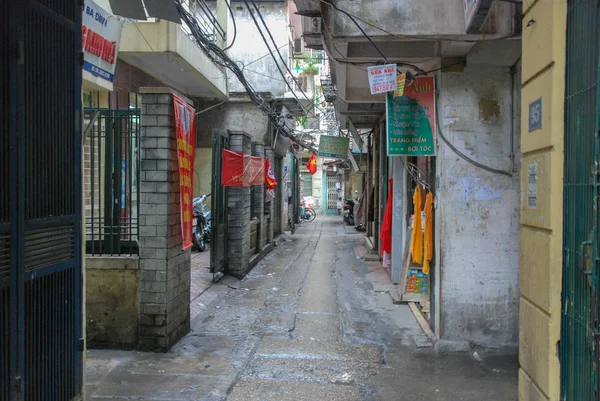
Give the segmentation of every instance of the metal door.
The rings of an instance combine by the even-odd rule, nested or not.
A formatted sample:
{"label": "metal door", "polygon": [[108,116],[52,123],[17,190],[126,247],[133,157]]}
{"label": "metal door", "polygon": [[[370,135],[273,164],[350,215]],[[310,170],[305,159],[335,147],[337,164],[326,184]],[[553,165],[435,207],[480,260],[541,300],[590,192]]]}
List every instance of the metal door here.
{"label": "metal door", "polygon": [[337,206],[339,197],[336,184],[338,183],[337,173],[330,171],[326,172],[326,186],[327,194],[326,213],[333,213],[337,212]]}
{"label": "metal door", "polygon": [[212,172],[211,195],[211,244],[210,248],[211,266],[211,270],[212,274],[224,271],[227,263],[227,204],[226,189],[222,185],[221,179],[222,159],[222,150],[228,148],[228,139],[218,130],[214,130],[213,134],[212,157]]}
{"label": "metal door", "polygon": [[3,164],[0,197],[0,316],[2,326],[0,341],[0,400],[68,401],[81,393],[82,378],[81,301],[81,233],[81,143],[80,138],[81,116],[81,6],[71,0],[9,0],[2,2],[2,66],[1,147]]}
{"label": "metal door", "polygon": [[564,226],[562,313],[562,321],[560,347],[561,375],[561,400],[566,401],[598,401],[598,287],[597,257],[598,253],[598,171],[599,89],[598,83],[599,77],[599,8],[597,0],[569,0],[568,7],[565,118],[564,208],[563,212]]}

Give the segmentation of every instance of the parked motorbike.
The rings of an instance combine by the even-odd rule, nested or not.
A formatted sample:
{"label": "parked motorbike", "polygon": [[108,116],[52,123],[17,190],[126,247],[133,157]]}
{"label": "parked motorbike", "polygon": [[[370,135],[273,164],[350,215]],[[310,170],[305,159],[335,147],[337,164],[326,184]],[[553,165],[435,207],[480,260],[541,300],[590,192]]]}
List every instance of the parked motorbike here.
{"label": "parked motorbike", "polygon": [[344,210],[344,220],[345,224],[353,226],[355,225],[354,216],[354,209],[355,203],[353,199],[345,199]]}
{"label": "parked motorbike", "polygon": [[301,221],[313,221],[316,217],[316,213],[313,209],[313,205],[311,203],[305,202],[302,198],[300,205],[301,207],[300,211],[300,215]]}
{"label": "parked motorbike", "polygon": [[197,249],[201,252],[205,251],[210,240],[211,236],[211,212],[207,205],[204,203],[210,194],[193,198],[193,215],[194,219],[193,226],[192,238],[194,246]]}

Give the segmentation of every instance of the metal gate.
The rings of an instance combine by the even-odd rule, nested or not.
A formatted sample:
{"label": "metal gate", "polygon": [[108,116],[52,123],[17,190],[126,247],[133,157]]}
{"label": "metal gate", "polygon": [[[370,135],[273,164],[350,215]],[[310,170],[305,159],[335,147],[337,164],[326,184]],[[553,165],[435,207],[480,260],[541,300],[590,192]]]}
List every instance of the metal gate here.
{"label": "metal gate", "polygon": [[129,255],[138,254],[139,211],[140,189],[140,159],[139,155],[140,143],[140,111],[137,100],[137,94],[126,93],[120,100],[117,92],[108,97],[108,108],[99,108],[100,98],[99,93],[91,93],[84,97],[84,127],[83,147],[84,170],[83,174],[86,253],[94,255]]}
{"label": "metal gate", "polygon": [[0,117],[1,172],[0,189],[0,400],[68,401],[81,393],[82,378],[81,307],[81,145],[80,138],[81,116],[81,68],[79,63],[81,50],[81,5],[70,0],[3,0],[1,6],[0,76],[2,74]]}
{"label": "metal gate", "polygon": [[211,266],[211,272],[214,274],[225,270],[227,262],[227,226],[228,222],[227,213],[227,202],[226,189],[222,185],[221,179],[222,161],[222,150],[228,148],[228,138],[222,134],[219,130],[214,130],[213,134],[212,153],[212,172],[211,195],[211,244],[210,248]]}
{"label": "metal gate", "polygon": [[598,340],[600,333],[598,323],[598,203],[598,131],[600,127],[599,114],[599,38],[600,18],[598,0],[569,0],[568,7],[565,118],[564,208],[563,212],[564,228],[562,315],[560,349],[561,375],[561,400],[566,401],[598,401]]}
{"label": "metal gate", "polygon": [[337,191],[338,178],[336,173],[329,170],[326,174],[326,184],[327,198],[326,209],[327,213],[333,213],[337,212],[337,207],[339,199],[338,189]]}

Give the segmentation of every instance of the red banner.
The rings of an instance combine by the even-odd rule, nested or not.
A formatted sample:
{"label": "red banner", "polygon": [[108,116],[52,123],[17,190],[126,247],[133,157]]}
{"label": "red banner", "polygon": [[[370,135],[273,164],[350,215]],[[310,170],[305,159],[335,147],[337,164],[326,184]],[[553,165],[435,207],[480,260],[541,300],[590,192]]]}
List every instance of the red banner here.
{"label": "red banner", "polygon": [[181,223],[182,239],[182,249],[186,250],[193,246],[192,237],[193,213],[193,178],[196,137],[196,117],[194,108],[176,95],[173,95],[174,111],[177,140],[177,147],[179,166]]}
{"label": "red banner", "polygon": [[263,185],[265,181],[264,159],[224,149],[222,152],[222,186],[245,187],[252,185]]}

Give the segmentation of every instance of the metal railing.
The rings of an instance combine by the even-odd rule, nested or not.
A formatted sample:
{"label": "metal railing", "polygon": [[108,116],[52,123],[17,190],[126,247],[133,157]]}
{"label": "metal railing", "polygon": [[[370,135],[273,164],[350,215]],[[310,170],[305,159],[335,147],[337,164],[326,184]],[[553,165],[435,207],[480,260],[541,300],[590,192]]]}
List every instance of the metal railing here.
{"label": "metal railing", "polygon": [[[214,43],[224,42],[226,39],[226,31],[220,24],[217,19],[213,10],[217,5],[210,5],[204,0],[188,0],[184,3],[184,7],[194,16],[204,35],[206,37]],[[185,32],[194,39],[190,29],[185,22],[182,22],[182,26]]]}
{"label": "metal railing", "polygon": [[115,93],[108,95],[97,93],[84,94],[84,148],[83,152],[84,164],[83,178],[84,192],[84,206],[83,213],[85,222],[86,252],[92,255],[133,255],[138,253],[140,182],[140,111],[137,94],[126,93],[126,95]]}

